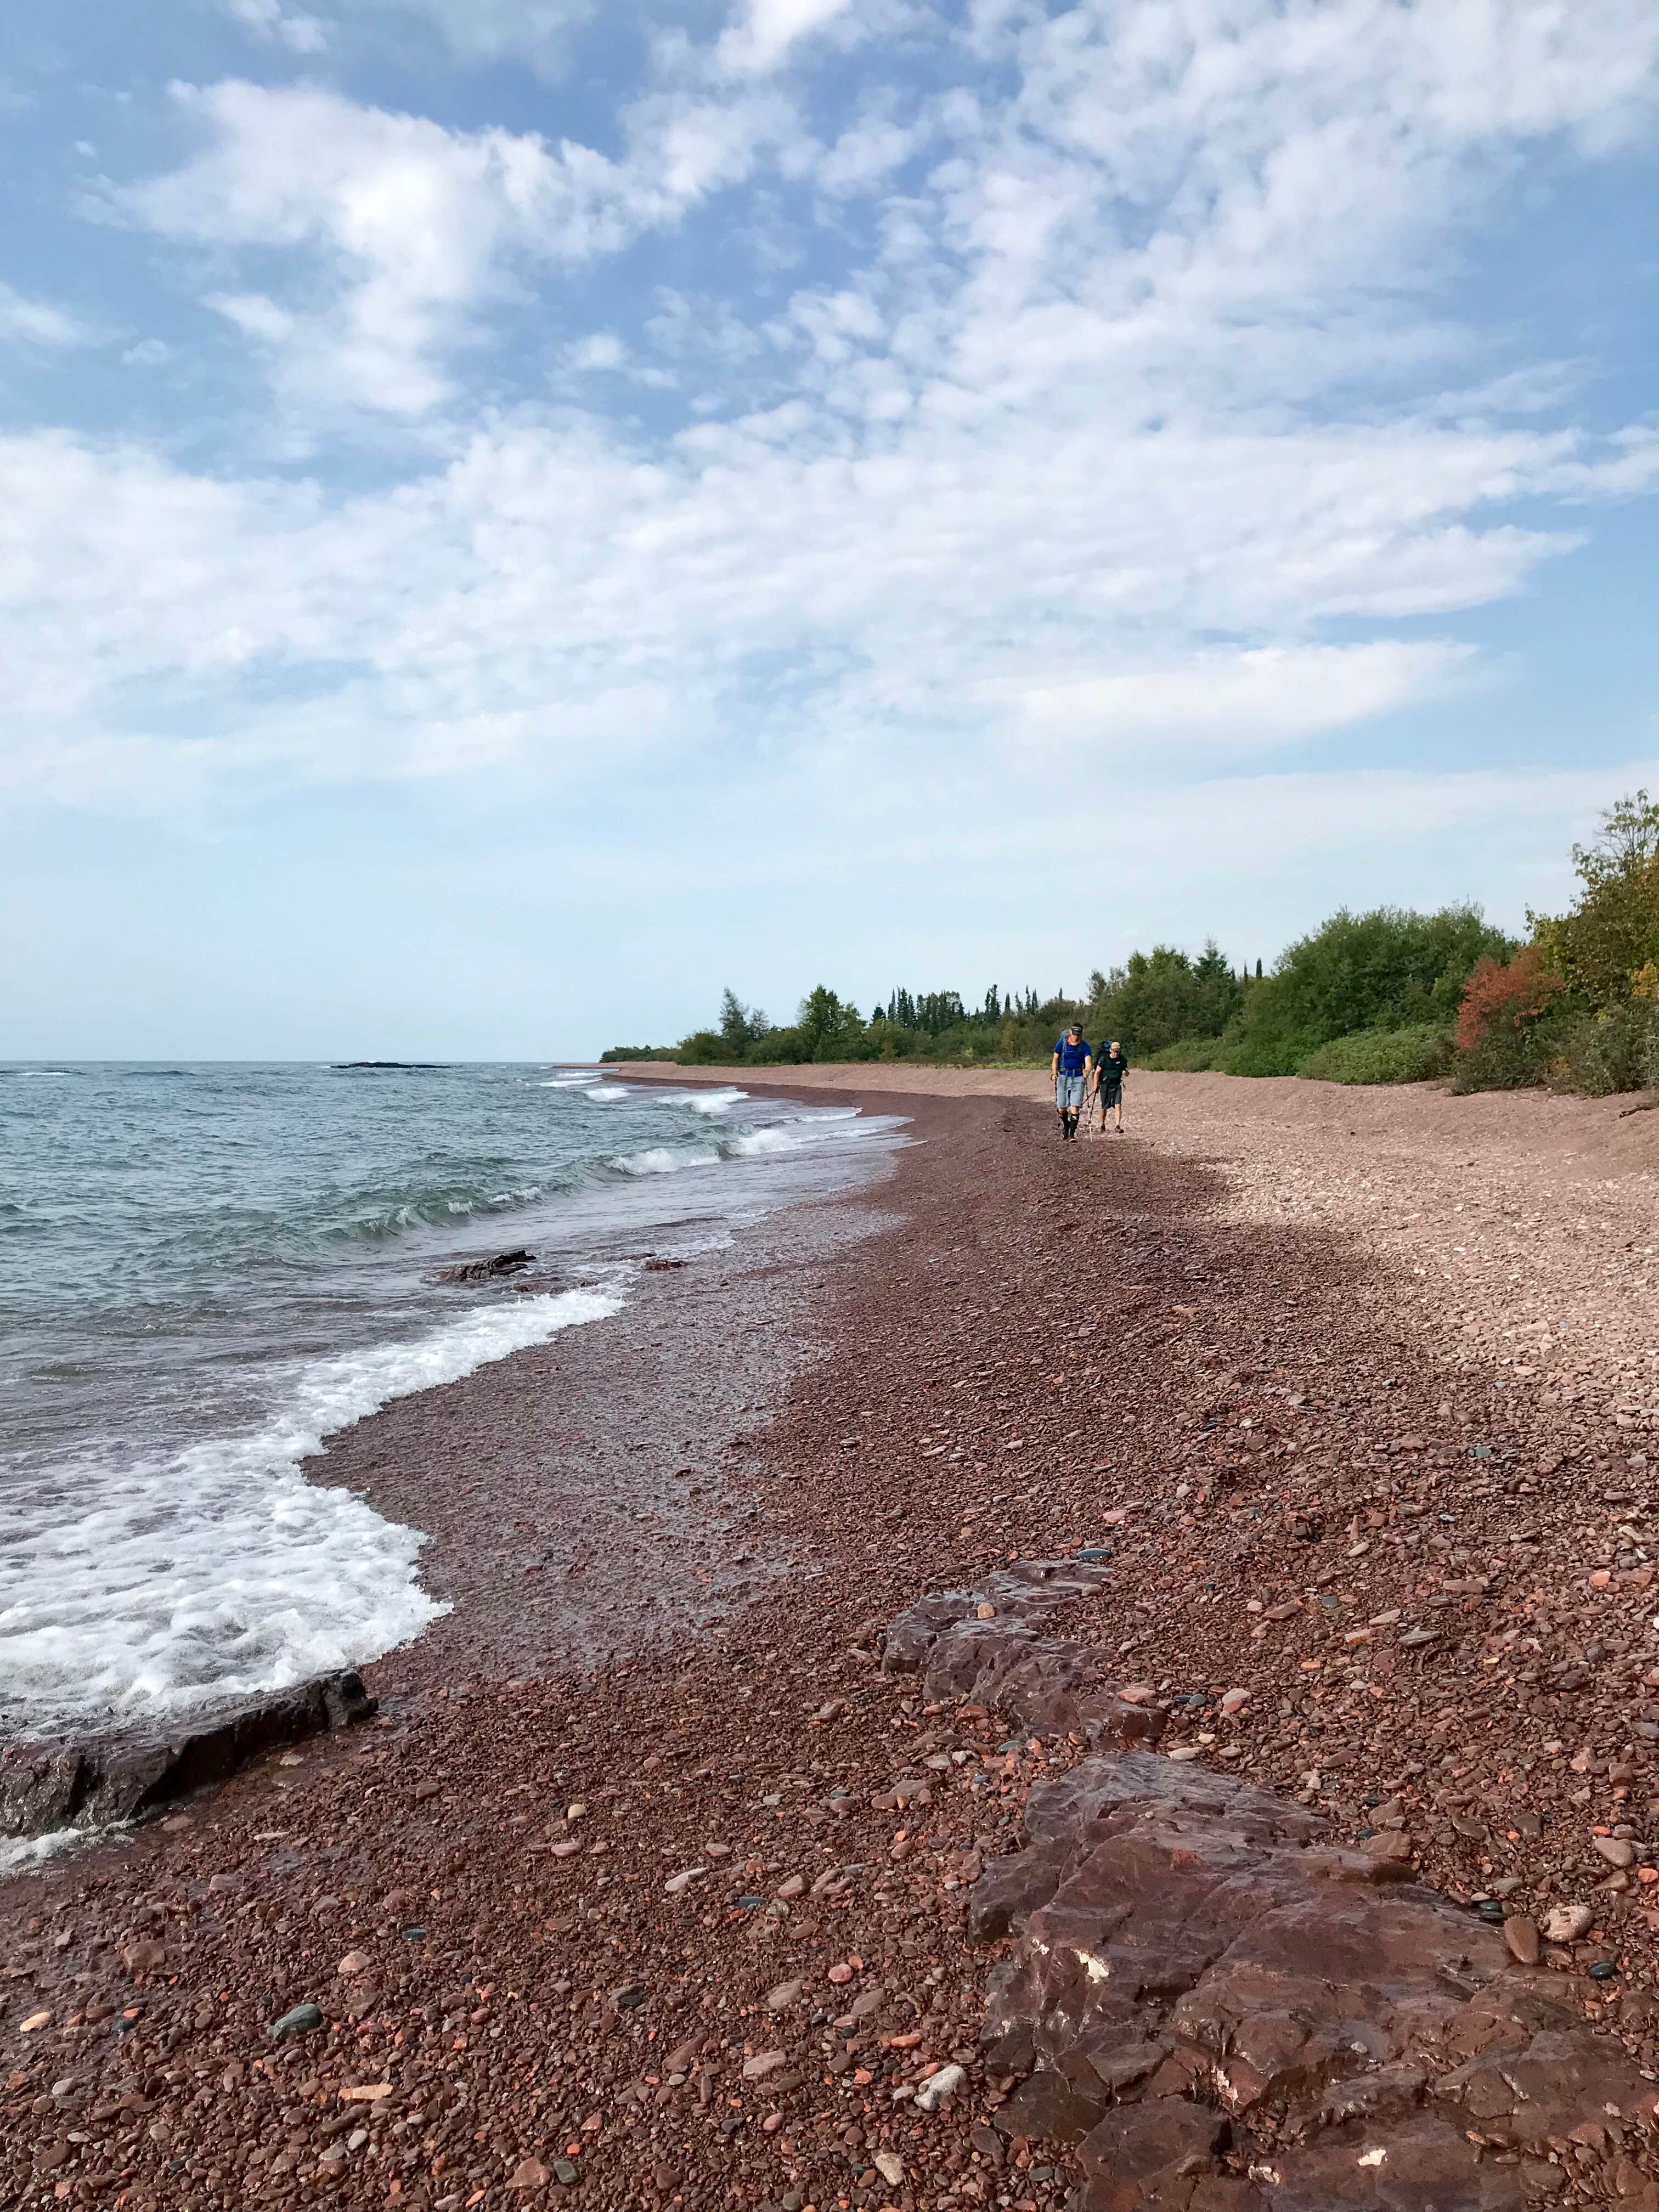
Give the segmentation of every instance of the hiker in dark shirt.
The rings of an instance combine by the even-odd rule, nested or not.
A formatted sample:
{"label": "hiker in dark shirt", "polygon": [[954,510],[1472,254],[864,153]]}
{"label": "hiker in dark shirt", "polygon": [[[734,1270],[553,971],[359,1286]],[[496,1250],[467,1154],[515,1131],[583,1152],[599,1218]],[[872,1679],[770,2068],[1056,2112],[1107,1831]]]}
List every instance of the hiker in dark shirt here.
{"label": "hiker in dark shirt", "polygon": [[1091,1048],[1083,1036],[1080,1024],[1074,1022],[1054,1045],[1051,1066],[1062,1139],[1070,1140],[1075,1139],[1079,1120],[1086,1103],[1092,1061]]}
{"label": "hiker in dark shirt", "polygon": [[1113,1040],[1100,1058],[1096,1069],[1096,1088],[1103,1131],[1107,1112],[1115,1111],[1116,1132],[1123,1134],[1122,1084],[1128,1067],[1121,1042]]}

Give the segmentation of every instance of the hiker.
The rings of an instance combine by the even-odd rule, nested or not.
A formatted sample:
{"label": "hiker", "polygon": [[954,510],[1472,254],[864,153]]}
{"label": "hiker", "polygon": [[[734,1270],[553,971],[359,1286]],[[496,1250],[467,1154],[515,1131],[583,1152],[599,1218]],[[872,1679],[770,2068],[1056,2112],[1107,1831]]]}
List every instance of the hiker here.
{"label": "hiker", "polygon": [[1116,1132],[1123,1134],[1122,1083],[1128,1066],[1120,1041],[1113,1040],[1097,1064],[1096,1073],[1096,1093],[1100,1110],[1103,1133],[1108,1110],[1115,1111]]}
{"label": "hiker", "polygon": [[1086,1103],[1092,1058],[1091,1048],[1084,1038],[1080,1024],[1073,1021],[1054,1046],[1052,1062],[1056,1107],[1063,1140],[1075,1139],[1079,1118]]}

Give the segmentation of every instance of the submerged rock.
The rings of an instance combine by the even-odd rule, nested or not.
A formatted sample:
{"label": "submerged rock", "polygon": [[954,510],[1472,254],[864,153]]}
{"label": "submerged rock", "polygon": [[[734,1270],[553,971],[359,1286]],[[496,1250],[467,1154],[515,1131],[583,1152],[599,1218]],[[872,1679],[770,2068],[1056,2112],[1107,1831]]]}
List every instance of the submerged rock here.
{"label": "submerged rock", "polygon": [[533,1264],[535,1255],[527,1249],[520,1248],[469,1261],[457,1263],[438,1269],[435,1280],[448,1284],[465,1284],[497,1279],[517,1273]]}

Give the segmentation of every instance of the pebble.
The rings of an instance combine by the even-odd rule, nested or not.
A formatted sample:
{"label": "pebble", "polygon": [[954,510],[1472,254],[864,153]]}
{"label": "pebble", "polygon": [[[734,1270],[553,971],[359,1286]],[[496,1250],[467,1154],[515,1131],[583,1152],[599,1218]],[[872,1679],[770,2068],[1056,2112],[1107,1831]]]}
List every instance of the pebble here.
{"label": "pebble", "polygon": [[549,2171],[535,2156],[526,2156],[516,2167],[510,2177],[507,2185],[512,2189],[524,2191],[538,2190],[544,2187],[550,2178]]}
{"label": "pebble", "polygon": [[1388,1862],[1409,1861],[1413,1852],[1410,1836],[1403,1830],[1390,1829],[1377,1832],[1365,1840],[1362,1849],[1370,1856]]}
{"label": "pebble", "polygon": [[756,2054],[744,2060],[741,2070],[744,2081],[755,2081],[763,2080],[781,2069],[787,2062],[787,2054],[781,2048]]}
{"label": "pebble", "polygon": [[958,2063],[951,2063],[940,2068],[917,2088],[914,2100],[915,2106],[925,2112],[932,2112],[946,2099],[965,2086],[968,2078],[964,2069]]}
{"label": "pebble", "polygon": [[1511,1955],[1519,1963],[1531,1966],[1538,1962],[1540,1950],[1540,1931],[1533,1919],[1522,1916],[1514,1916],[1505,1920],[1503,1929],[1505,1944]]}
{"label": "pebble", "polygon": [[1629,1868],[1634,1862],[1634,1850],[1631,1843],[1622,1838],[1596,1836],[1591,1839],[1595,1849],[1613,1868],[1622,1869]]}
{"label": "pebble", "polygon": [[269,2025],[267,2032],[274,2041],[281,2042],[290,2035],[312,2033],[324,2026],[324,2014],[317,2003],[307,2001],[298,2004]]}
{"label": "pebble", "polygon": [[1555,1907],[1546,1917],[1542,1932],[1547,1941],[1556,1943],[1566,1943],[1578,1941],[1589,1930],[1595,1921],[1595,1910],[1587,1904],[1576,1903]]}

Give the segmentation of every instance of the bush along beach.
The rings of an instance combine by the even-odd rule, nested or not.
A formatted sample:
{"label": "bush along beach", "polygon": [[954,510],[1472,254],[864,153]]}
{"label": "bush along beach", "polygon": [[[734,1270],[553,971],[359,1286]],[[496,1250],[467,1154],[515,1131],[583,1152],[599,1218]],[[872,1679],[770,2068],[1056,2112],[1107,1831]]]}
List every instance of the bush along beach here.
{"label": "bush along beach", "polygon": [[[1564,915],[1528,915],[1528,939],[1510,938],[1467,902],[1426,914],[1395,907],[1338,914],[1285,949],[1266,973],[1261,959],[1236,969],[1212,939],[1198,957],[1164,945],[1091,975],[1082,996],[990,989],[972,1006],[957,992],[895,990],[867,1016],[823,984],[812,989],[785,1026],[726,990],[716,1024],[659,1056],[688,1066],[775,1066],[822,1062],[915,1060],[945,1066],[1045,1066],[1055,1036],[1075,1018],[1091,1039],[1120,1038],[1133,1064],[1165,1072],[1298,1077],[1358,1085],[1445,1079],[1457,1092],[1540,1085],[1593,1097],[1659,1086],[1659,805],[1641,790],[1609,809],[1593,842],[1573,849],[1580,895]],[[615,1047],[603,1057],[616,1061],[647,1056],[642,1048]]]}

